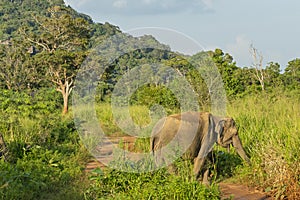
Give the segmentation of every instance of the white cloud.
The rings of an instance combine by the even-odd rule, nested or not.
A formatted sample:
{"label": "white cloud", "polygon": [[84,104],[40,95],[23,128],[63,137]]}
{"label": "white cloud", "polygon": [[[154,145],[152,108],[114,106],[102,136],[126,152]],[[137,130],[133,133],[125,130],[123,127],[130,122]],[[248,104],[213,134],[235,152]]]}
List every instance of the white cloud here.
{"label": "white cloud", "polygon": [[92,0],[64,0],[65,4],[68,5],[69,5],[73,7],[73,6],[75,7],[79,7],[84,6],[90,3],[91,3]]}
{"label": "white cloud", "polygon": [[203,4],[205,5],[207,9],[212,9],[213,7],[213,0],[202,0]]}
{"label": "white cloud", "polygon": [[158,0],[144,0],[142,1],[146,4],[151,4],[157,1]]}
{"label": "white cloud", "polygon": [[249,50],[250,46],[252,42],[246,35],[237,35],[235,39],[235,43],[231,44],[229,44],[226,46],[225,51],[229,53],[233,56],[235,61],[236,61],[238,66],[243,67],[251,65],[251,56]]}
{"label": "white cloud", "polygon": [[118,0],[113,2],[113,7],[120,8],[125,8],[127,5],[127,1],[125,0]]}

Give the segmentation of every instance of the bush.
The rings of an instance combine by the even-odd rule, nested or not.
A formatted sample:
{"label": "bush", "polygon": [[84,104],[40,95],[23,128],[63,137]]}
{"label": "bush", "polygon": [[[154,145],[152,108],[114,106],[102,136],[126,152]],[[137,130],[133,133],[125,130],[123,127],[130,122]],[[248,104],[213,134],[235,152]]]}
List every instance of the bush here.
{"label": "bush", "polygon": [[0,130],[4,137],[8,150],[8,162],[0,161],[0,199],[63,199],[67,198],[83,199],[82,194],[79,189],[72,189],[80,186],[74,184],[81,178],[84,160],[87,156],[87,153],[80,141],[74,125],[73,119],[69,116],[62,117],[60,111],[56,106],[56,102],[44,93],[44,100],[40,93],[33,97],[24,93],[15,93],[7,90],[4,94],[4,102],[0,105],[1,121]]}
{"label": "bush", "polygon": [[0,199],[43,199],[48,196],[53,196],[53,193],[60,193],[68,189],[68,185],[72,185],[72,182],[79,178],[81,174],[81,166],[78,161],[78,157],[73,154],[68,155],[64,152],[61,152],[57,150],[49,150],[39,146],[34,146],[23,158],[19,158],[15,163],[0,162]]}

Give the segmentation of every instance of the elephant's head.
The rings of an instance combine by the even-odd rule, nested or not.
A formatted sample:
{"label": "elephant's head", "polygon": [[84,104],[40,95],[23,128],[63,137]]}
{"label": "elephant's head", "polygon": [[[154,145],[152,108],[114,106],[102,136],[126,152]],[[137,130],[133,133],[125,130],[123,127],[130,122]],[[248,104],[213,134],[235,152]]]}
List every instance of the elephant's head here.
{"label": "elephant's head", "polygon": [[222,147],[230,149],[230,145],[232,145],[243,160],[249,163],[250,163],[250,161],[245,152],[242,146],[241,140],[240,139],[238,135],[238,129],[236,126],[235,121],[231,118],[225,118],[218,120],[215,131],[216,131],[218,135],[218,139],[217,143]]}

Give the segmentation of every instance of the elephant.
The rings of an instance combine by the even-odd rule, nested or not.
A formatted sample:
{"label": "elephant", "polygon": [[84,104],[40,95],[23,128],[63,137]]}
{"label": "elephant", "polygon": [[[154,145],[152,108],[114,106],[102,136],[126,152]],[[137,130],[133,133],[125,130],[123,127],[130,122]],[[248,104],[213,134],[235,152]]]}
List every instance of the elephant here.
{"label": "elephant", "polygon": [[240,139],[238,135],[238,129],[233,119],[229,117],[221,117],[215,116],[208,112],[184,112],[179,114],[174,114],[163,118],[158,121],[152,131],[150,141],[150,148],[151,152],[154,157],[156,165],[167,162],[168,155],[169,156],[176,153],[174,149],[182,149],[181,156],[184,159],[189,159],[193,161],[194,166],[193,170],[194,176],[205,184],[209,184],[208,176],[209,172],[209,169],[204,169],[207,157],[211,158],[214,144],[216,143],[222,147],[230,149],[230,144],[234,147],[236,151],[243,160],[250,164],[250,160],[244,150]]}

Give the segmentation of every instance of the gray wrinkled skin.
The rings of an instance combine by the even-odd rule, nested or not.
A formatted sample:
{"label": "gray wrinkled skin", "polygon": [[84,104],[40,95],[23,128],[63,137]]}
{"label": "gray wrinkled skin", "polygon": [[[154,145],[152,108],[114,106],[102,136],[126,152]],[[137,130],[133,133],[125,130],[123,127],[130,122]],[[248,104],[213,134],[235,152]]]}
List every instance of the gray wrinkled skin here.
{"label": "gray wrinkled skin", "polygon": [[194,161],[194,167],[193,172],[197,179],[201,176],[204,184],[209,184],[208,175],[209,174],[208,169],[202,169],[204,168],[207,157],[211,157],[211,153],[214,145],[216,143],[221,146],[229,149],[231,144],[244,161],[251,163],[243,148],[240,140],[235,122],[232,118],[223,118],[215,116],[207,112],[186,112],[179,114],[171,115],[158,121],[151,134],[150,147],[157,163],[159,164],[166,161],[166,155],[174,154],[175,145],[171,146],[167,151],[164,147],[171,143],[175,144],[180,148],[184,150],[182,157],[185,159],[189,159]]}

